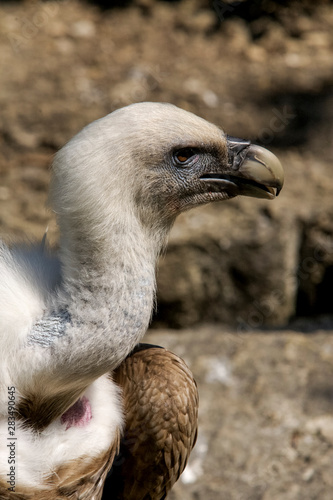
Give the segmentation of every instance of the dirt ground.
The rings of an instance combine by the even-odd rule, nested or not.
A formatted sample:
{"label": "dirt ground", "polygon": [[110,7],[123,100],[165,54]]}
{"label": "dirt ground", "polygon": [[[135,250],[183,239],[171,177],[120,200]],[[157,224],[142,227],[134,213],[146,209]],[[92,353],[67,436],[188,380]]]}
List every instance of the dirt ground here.
{"label": "dirt ground", "polygon": [[[333,7],[331,1],[251,1],[233,2],[189,0],[170,2],[138,0],[108,9],[99,5],[69,0],[44,2],[32,1],[0,3],[0,237],[9,242],[24,238],[41,239],[47,226],[50,243],[55,246],[58,236],[54,215],[45,208],[49,178],[49,166],[54,152],[86,124],[128,103],[146,100],[172,102],[221,126],[231,135],[248,138],[272,149],[281,159],[286,171],[286,185],[280,197],[268,206],[260,200],[238,200],[194,211],[181,218],[171,235],[171,249],[160,272],[160,315],[154,323],[160,328],[147,333],[147,338],[184,356],[198,380],[201,399],[199,439],[188,469],[169,497],[175,500],[221,499],[244,500],[332,499],[333,433],[333,350],[332,293],[333,265],[333,190],[332,171],[333,149]],[[260,302],[262,308],[277,287],[284,298],[270,323],[283,325],[278,329],[264,329],[269,322],[254,323],[253,305]],[[221,254],[227,263],[216,282],[214,269]],[[183,271],[171,294],[167,276],[178,276],[180,266]],[[213,250],[202,269],[203,242]],[[325,314],[319,318],[295,319],[296,315],[310,313]],[[227,326],[237,315],[247,318],[245,322]],[[258,263],[268,262],[262,274]],[[260,239],[260,259],[256,254]],[[171,325],[182,329],[165,330]],[[237,266],[230,257],[237,256]]]}

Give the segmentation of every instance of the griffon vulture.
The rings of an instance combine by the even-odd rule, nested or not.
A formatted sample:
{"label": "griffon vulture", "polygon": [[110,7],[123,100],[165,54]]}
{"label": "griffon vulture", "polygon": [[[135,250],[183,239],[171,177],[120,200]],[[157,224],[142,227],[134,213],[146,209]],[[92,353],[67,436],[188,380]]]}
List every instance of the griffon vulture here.
{"label": "griffon vulture", "polygon": [[158,500],[165,496],[184,468],[196,438],[198,401],[195,383],[185,363],[167,350],[139,344],[148,327],[154,303],[156,262],[177,215],[192,207],[241,195],[272,199],[279,193],[283,183],[283,170],[277,158],[270,152],[249,142],[229,137],[218,127],[190,113],[169,104],[140,102],[118,110],[88,125],[55,155],[50,193],[50,202],[57,216],[61,236],[59,255],[53,255],[43,246],[27,248],[0,246],[0,498],[22,500],[101,499],[106,481],[103,499]]}

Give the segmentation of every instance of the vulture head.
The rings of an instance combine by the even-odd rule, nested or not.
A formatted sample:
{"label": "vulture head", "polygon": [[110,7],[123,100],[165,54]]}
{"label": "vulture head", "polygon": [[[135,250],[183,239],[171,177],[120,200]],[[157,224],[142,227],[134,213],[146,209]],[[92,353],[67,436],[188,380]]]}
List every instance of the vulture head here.
{"label": "vulture head", "polygon": [[215,201],[225,200],[241,195],[270,199],[279,194],[283,184],[283,170],[279,161],[271,152],[247,141],[227,136],[220,128],[193,114],[170,104],[145,102],[133,104],[118,110],[89,125],[78,134],[57,154],[54,164],[54,174],[52,186],[52,203],[59,218],[61,229],[67,241],[82,228],[85,237],[89,234],[100,244],[108,230],[110,219],[127,231],[132,224],[140,223],[150,236],[162,235],[162,239],[179,213],[196,206]]}

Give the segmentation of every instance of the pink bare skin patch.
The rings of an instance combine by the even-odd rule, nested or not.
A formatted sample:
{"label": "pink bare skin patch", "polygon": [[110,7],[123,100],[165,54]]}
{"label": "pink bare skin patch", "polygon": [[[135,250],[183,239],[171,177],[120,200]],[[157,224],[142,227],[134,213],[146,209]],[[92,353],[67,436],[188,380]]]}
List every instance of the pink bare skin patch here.
{"label": "pink bare skin patch", "polygon": [[91,406],[89,401],[84,395],[61,416],[61,424],[66,424],[66,430],[72,427],[83,427],[89,423],[92,417]]}

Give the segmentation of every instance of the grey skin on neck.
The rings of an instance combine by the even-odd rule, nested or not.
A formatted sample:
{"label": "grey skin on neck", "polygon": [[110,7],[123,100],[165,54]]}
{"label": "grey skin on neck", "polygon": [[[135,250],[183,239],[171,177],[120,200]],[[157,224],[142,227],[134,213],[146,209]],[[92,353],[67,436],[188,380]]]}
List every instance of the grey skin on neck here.
{"label": "grey skin on neck", "polygon": [[[80,280],[72,278],[65,280],[61,300],[69,313],[72,322],[67,326],[63,341],[63,345],[56,354],[62,361],[76,358],[75,364],[85,373],[92,372],[94,377],[108,370],[112,370],[123,360],[144,334],[148,327],[153,306],[155,286],[155,258],[150,248],[146,247],[144,239],[138,230],[135,238],[136,242],[135,247],[129,245],[134,244],[126,233],[116,237],[117,242],[110,244],[108,258],[90,256],[89,263],[80,263],[75,267],[80,276]],[[68,356],[65,344],[69,347],[74,341],[76,350]]]}
{"label": "grey skin on neck", "polygon": [[29,337],[29,344],[43,348],[50,351],[53,366],[62,366],[69,376],[72,367],[73,372],[91,373],[93,378],[115,368],[133,348],[138,342],[148,327],[153,307],[155,287],[155,267],[158,252],[150,245],[139,223],[132,225],[130,233],[117,230],[115,225],[110,227],[110,233],[97,250],[87,236],[84,241],[77,235],[73,235],[69,246],[68,238],[60,255],[62,259],[71,263],[72,269],[65,269],[66,275],[58,292],[56,303],[50,312],[35,325]]}
{"label": "grey skin on neck", "polygon": [[[102,345],[102,339],[107,352],[106,369],[112,369],[116,367],[140,339],[148,326],[153,305],[155,284],[155,264],[152,260],[149,264],[145,258],[139,267],[137,254],[134,261],[119,258],[117,263],[112,262],[104,268],[100,268],[95,273],[89,264],[88,270],[85,264],[81,265],[80,275],[86,275],[86,281],[64,282],[59,293],[62,305],[50,311],[33,326],[28,338],[28,345],[34,347],[38,346],[52,351],[52,363],[62,364],[69,372],[70,362],[76,357],[76,365],[86,372],[93,370],[95,375],[106,370],[100,352]],[[73,345],[76,335],[78,343]],[[86,352],[91,354],[88,358]]]}

